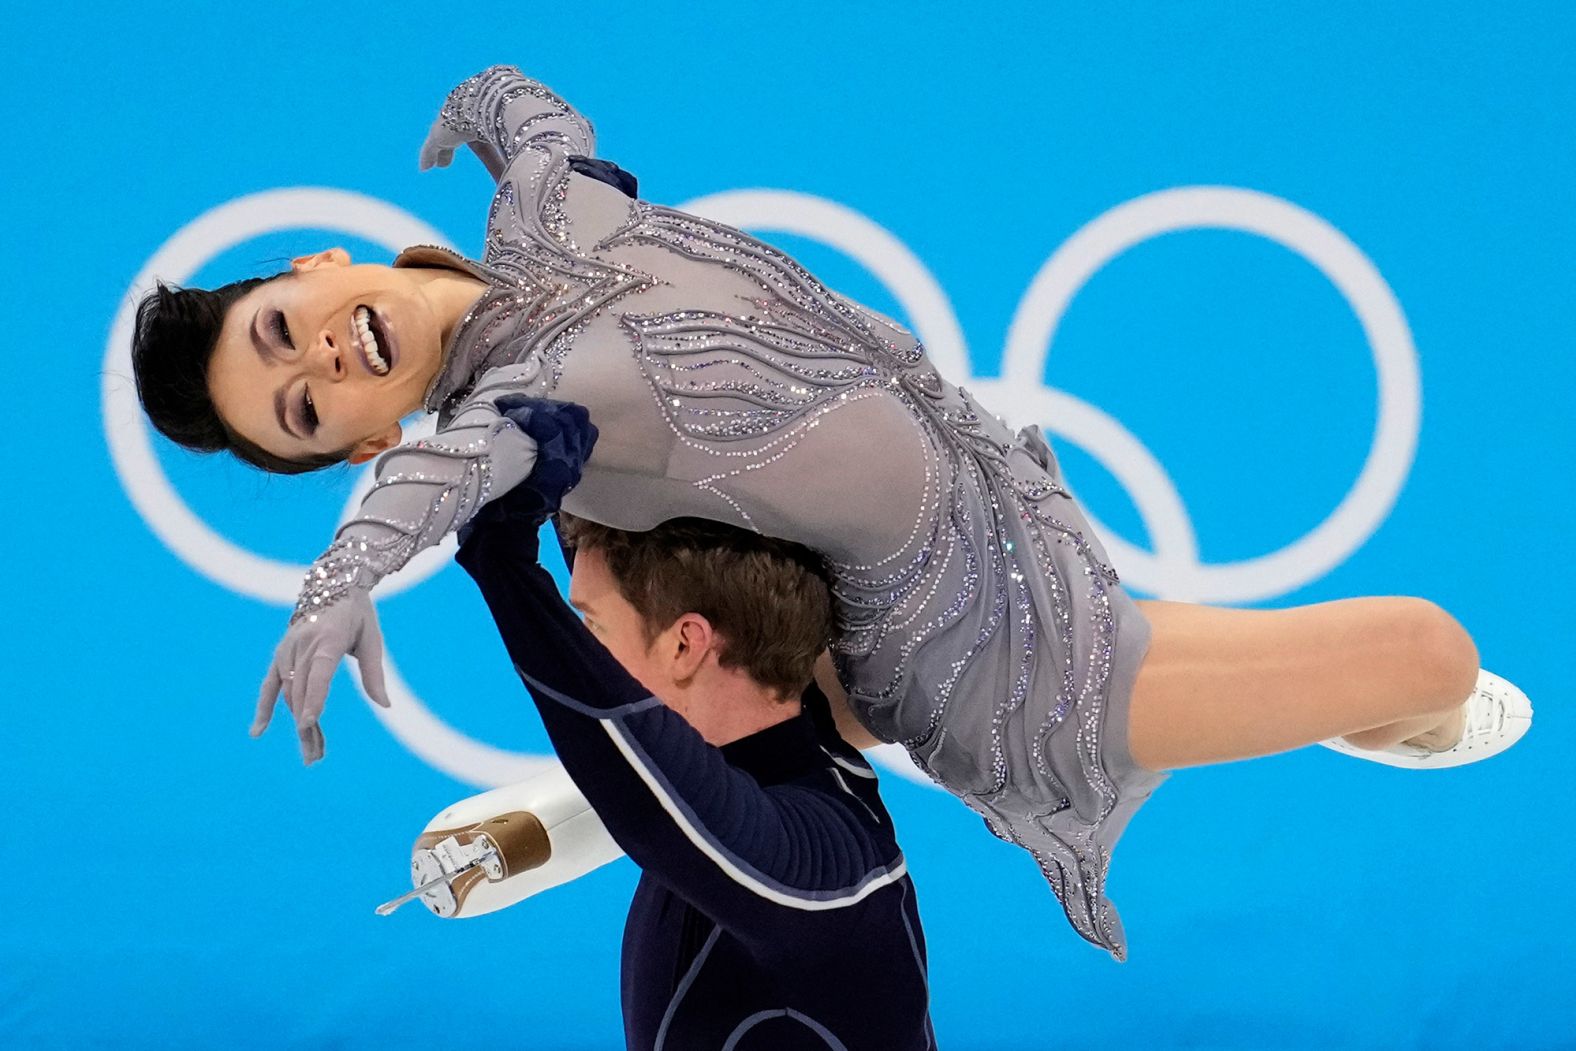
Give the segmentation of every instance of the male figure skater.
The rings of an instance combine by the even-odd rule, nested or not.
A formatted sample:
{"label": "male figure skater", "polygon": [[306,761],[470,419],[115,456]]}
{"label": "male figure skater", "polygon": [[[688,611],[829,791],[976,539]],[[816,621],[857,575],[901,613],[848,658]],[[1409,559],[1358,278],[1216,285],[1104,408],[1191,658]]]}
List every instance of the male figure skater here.
{"label": "male figure skater", "polygon": [[814,555],[795,545],[715,523],[687,519],[631,534],[571,519],[560,525],[574,551],[571,601],[586,614],[584,624],[568,609],[537,557],[538,529],[584,459],[572,435],[565,458],[541,425],[585,426],[580,408],[536,402],[509,408],[509,417],[536,439],[543,455],[527,481],[481,510],[464,534],[457,561],[475,578],[561,760],[620,846],[643,869],[625,928],[621,982],[626,1041],[630,1048],[868,1048],[892,1051],[933,1047],[925,950],[912,884],[869,765],[839,737],[811,673],[832,632],[831,596]]}

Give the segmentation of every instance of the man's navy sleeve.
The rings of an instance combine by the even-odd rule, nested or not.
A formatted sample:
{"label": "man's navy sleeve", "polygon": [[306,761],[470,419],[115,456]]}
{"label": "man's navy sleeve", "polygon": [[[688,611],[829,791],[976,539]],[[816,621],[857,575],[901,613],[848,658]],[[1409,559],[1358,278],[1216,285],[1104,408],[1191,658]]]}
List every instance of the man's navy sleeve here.
{"label": "man's navy sleeve", "polygon": [[521,677],[530,689],[558,755],[621,847],[647,873],[670,887],[758,952],[770,954],[824,951],[839,943],[837,911],[904,877],[906,865],[890,836],[874,836],[853,809],[812,788],[790,784],[765,785],[732,766],[683,719],[660,702],[626,672],[566,606],[550,576],[536,563],[536,529],[502,526],[475,531],[457,558],[477,581]]}

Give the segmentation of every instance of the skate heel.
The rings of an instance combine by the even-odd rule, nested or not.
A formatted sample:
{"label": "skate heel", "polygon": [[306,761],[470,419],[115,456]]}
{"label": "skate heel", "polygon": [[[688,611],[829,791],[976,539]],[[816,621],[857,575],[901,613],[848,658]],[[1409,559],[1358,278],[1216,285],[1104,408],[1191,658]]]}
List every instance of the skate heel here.
{"label": "skate heel", "polygon": [[378,914],[385,915],[418,898],[434,914],[444,918],[467,918],[495,911],[590,872],[622,855],[591,807],[560,766],[520,784],[502,787],[453,803],[431,820],[413,844],[410,860],[413,890],[377,908]]}

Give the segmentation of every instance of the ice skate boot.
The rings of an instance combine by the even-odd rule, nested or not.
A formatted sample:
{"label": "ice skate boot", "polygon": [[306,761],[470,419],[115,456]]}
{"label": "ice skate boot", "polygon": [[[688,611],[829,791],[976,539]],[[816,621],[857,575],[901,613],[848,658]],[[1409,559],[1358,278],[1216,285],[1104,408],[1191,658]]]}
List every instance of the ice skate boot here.
{"label": "ice skate boot", "polygon": [[1363,749],[1337,737],[1320,743],[1332,750],[1382,764],[1414,769],[1447,768],[1480,761],[1508,749],[1530,729],[1533,712],[1530,702],[1523,692],[1507,681],[1480,669],[1476,688],[1466,704],[1462,738],[1452,747],[1436,751],[1404,742],[1384,749]]}
{"label": "ice skate boot", "polygon": [[560,765],[551,770],[520,784],[498,788],[454,803],[431,820],[413,845],[411,859],[412,891],[377,908],[384,916],[417,897],[436,915],[447,918],[466,918],[493,912],[587,873],[623,855],[595,813]]}

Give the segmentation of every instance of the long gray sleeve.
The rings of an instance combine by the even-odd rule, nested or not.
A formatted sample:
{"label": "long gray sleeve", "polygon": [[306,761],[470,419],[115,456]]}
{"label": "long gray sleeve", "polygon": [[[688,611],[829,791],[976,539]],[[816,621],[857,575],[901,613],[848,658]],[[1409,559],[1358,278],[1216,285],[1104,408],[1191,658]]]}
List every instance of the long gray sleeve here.
{"label": "long gray sleeve", "polygon": [[314,562],[298,600],[292,622],[332,604],[352,588],[371,589],[380,579],[404,566],[416,554],[463,525],[496,494],[506,492],[529,475],[536,458],[536,444],[495,408],[496,397],[516,390],[536,369],[532,366],[517,366],[492,372],[465,403],[448,426],[430,438],[397,447],[380,456],[376,481],[354,517],[340,528],[330,546]]}
{"label": "long gray sleeve", "polygon": [[[513,66],[494,66],[465,80],[449,94],[439,114],[439,122],[459,144],[468,144],[496,181],[502,182],[524,153],[539,153],[538,161],[573,154],[592,156],[595,149],[595,134],[590,122],[545,86],[524,76]],[[534,181],[527,172],[521,181]]]}
{"label": "long gray sleeve", "polygon": [[[379,458],[376,483],[354,519],[344,525],[311,569],[291,621],[332,603],[352,587],[371,588],[378,580],[405,565],[417,553],[463,525],[496,492],[505,492],[528,475],[535,462],[535,445],[495,410],[492,399],[504,393],[525,389],[541,368],[527,363],[492,369],[434,437],[396,448]],[[509,66],[495,66],[465,80],[448,94],[422,153],[422,165],[447,164],[457,146],[469,145],[497,181],[513,183],[511,195],[533,203],[526,213],[537,216],[542,232],[561,249],[575,250],[556,198],[563,173],[549,180],[548,173],[560,169],[570,154],[591,155],[596,145],[590,123],[550,90]]]}

